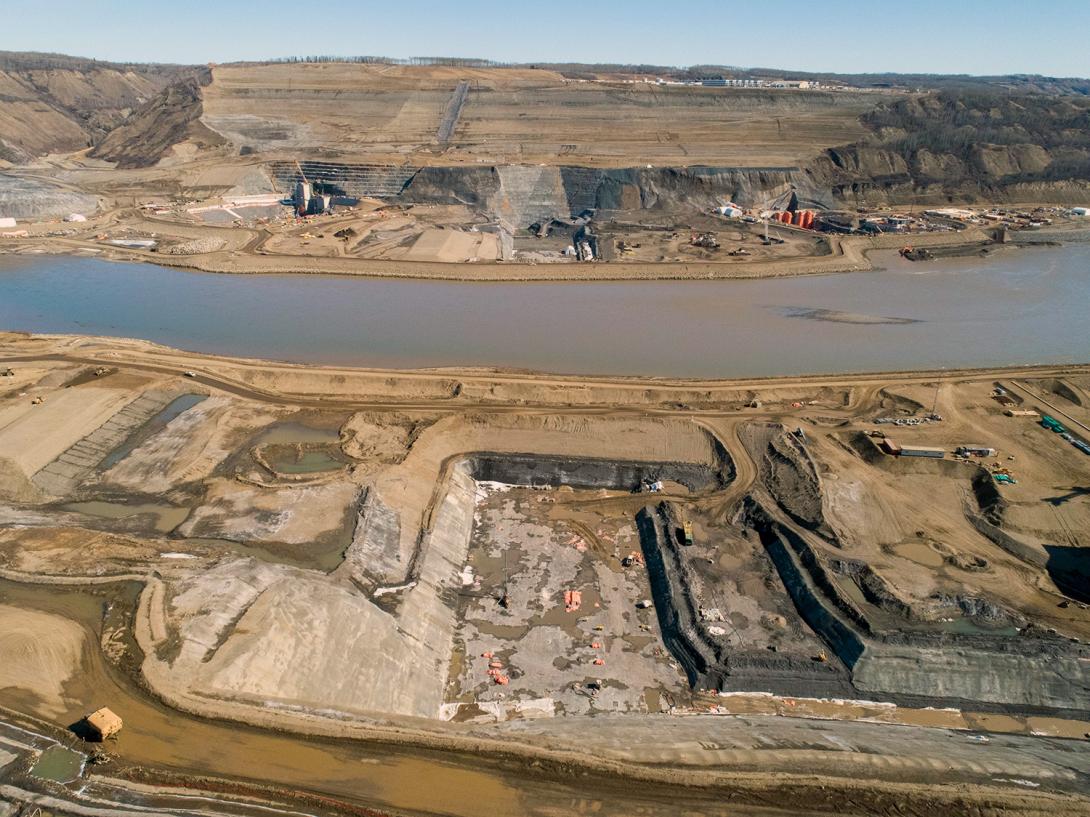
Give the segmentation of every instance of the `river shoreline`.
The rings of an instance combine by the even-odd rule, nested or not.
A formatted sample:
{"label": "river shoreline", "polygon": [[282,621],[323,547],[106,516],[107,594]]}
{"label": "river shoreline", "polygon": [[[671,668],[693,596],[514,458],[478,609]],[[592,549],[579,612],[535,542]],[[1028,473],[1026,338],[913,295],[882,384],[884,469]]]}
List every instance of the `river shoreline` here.
{"label": "river shoreline", "polygon": [[[420,261],[380,261],[361,259],[251,253],[242,247],[201,254],[176,256],[145,250],[109,247],[81,240],[30,236],[22,239],[0,239],[0,255],[49,255],[97,258],[103,260],[150,263],[162,267],[218,274],[249,275],[312,275],[360,278],[509,283],[522,282],[570,282],[721,280],[751,280],[866,271],[877,269],[867,256],[873,251],[896,250],[908,245],[927,248],[987,246],[1000,247],[984,229],[975,227],[956,233],[830,237],[832,253],[777,260],[680,263],[607,262],[554,264],[535,264],[512,262],[453,263]],[[200,231],[226,232],[226,228],[204,228]],[[148,221],[168,230],[168,222]]]}
{"label": "river shoreline", "polygon": [[[122,248],[80,239],[31,234],[21,238],[0,238],[0,255],[89,257],[120,262],[146,263],[167,268],[216,274],[266,276],[287,275],[333,276],[363,279],[418,280],[497,283],[740,280],[772,279],[881,270],[870,258],[871,253],[910,247],[934,250],[937,258],[966,257],[978,246],[982,256],[1040,245],[1090,240],[1090,227],[1076,222],[1012,235],[1008,242],[995,241],[994,231],[982,226],[972,226],[957,232],[829,236],[830,254],[777,259],[680,263],[676,262],[653,263],[620,261],[585,263],[560,263],[397,261],[335,257],[275,254],[250,249],[261,243],[259,232],[252,229],[185,225],[146,216],[135,223],[151,230],[173,231],[189,236],[202,235],[222,237],[227,246],[219,251],[189,255],[173,255],[147,250]],[[101,226],[110,226],[117,216],[107,214]]]}

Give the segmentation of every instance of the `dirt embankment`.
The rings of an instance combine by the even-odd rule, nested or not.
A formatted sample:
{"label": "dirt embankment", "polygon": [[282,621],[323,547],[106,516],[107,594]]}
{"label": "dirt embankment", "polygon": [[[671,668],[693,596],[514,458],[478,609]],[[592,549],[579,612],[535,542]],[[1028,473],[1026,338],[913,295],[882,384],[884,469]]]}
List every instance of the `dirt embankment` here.
{"label": "dirt embankment", "polygon": [[210,73],[206,70],[193,77],[187,77],[169,86],[138,109],[122,124],[113,131],[91,151],[90,156],[116,163],[119,168],[139,168],[152,166],[176,145],[185,140],[191,140],[199,147],[205,148],[222,144],[224,140],[199,122],[203,111],[201,86],[210,80]]}
{"label": "dirt embankment", "polygon": [[22,163],[47,153],[81,150],[103,137],[123,122],[130,113],[167,84],[188,70],[180,66],[125,65],[51,54],[0,52],[0,87],[4,102],[0,109],[0,161]]}
{"label": "dirt embankment", "polygon": [[[101,246],[70,239],[38,239],[31,246],[24,241],[19,249],[67,254],[92,245],[100,258],[148,263],[177,268],[224,274],[304,274],[457,281],[518,282],[654,280],[738,280],[866,271],[875,268],[866,255],[872,250],[897,249],[904,244],[904,236],[888,235],[875,238],[851,237],[835,240],[833,252],[828,255],[733,263],[704,262],[549,264],[504,263],[500,262],[463,264],[425,261],[386,261],[341,257],[310,257],[294,255],[253,255],[233,250],[186,256],[113,248],[102,251]],[[914,238],[914,244],[932,246],[961,240],[977,241],[976,231],[967,231],[954,238],[949,234],[936,234]]]}
{"label": "dirt embankment", "polygon": [[899,98],[863,115],[860,120],[871,132],[862,140],[827,150],[807,168],[818,184],[828,185],[835,197],[844,202],[942,204],[952,201],[1045,201],[1064,204],[1083,204],[1090,193],[1090,142],[1085,135],[1090,103],[1081,97],[1059,98],[1042,94],[942,93]]}

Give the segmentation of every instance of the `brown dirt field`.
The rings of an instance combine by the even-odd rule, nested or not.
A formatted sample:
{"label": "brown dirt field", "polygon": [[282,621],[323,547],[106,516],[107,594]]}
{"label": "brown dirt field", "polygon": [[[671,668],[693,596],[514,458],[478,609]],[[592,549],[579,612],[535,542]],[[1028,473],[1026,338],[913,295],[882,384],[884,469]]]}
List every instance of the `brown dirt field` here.
{"label": "brown dirt field", "polygon": [[[1002,415],[988,392],[997,378],[1032,382],[1052,395],[1079,395],[1087,381],[1085,367],[732,381],[683,381],[542,376],[478,370],[389,372],[285,365],[195,356],[141,342],[17,335],[0,335],[2,363],[41,374],[32,387],[49,400],[75,376],[101,359],[120,372],[75,386],[68,393],[104,388],[112,378],[134,392],[176,381],[178,372],[192,368],[198,377],[179,381],[213,395],[192,417],[193,446],[160,432],[133,454],[158,483],[172,501],[226,515],[267,538],[290,510],[293,540],[334,521],[347,497],[364,485],[401,514],[400,542],[412,549],[422,517],[430,518],[447,462],[468,451],[531,452],[640,460],[710,461],[712,433],[736,461],[738,480],[724,491],[691,495],[672,484],[675,502],[692,502],[701,537],[714,535],[705,518],[728,526],[739,501],[764,477],[739,439],[740,429],[757,422],[803,428],[829,502],[824,512],[846,535],[843,555],[873,563],[903,596],[925,601],[936,588],[997,597],[1025,617],[1079,636],[1090,634],[1090,621],[1077,605],[1060,608],[1041,571],[1029,571],[974,533],[957,511],[967,467],[947,462],[952,472],[898,474],[879,460],[863,460],[840,444],[847,431],[872,428],[872,418],[929,404],[939,382],[939,410],[948,418],[936,426],[897,430],[943,446],[970,439],[1016,453],[1021,493],[1010,497],[1019,506],[1034,510],[1056,480],[1078,479],[1082,463],[1020,436],[1034,430]],[[949,750],[967,728],[1012,732],[1009,740],[1029,740],[1028,731],[1076,738],[1082,726],[1066,719],[994,718],[983,714],[769,697],[697,700],[686,716],[658,722],[655,744],[624,737],[649,725],[625,720],[595,726],[593,741],[575,719],[511,721],[493,734],[480,726],[345,713],[333,719],[307,711],[234,702],[229,684],[241,682],[235,669],[258,656],[271,666],[313,646],[324,636],[301,625],[339,631],[361,603],[348,565],[332,574],[287,565],[270,549],[258,558],[222,543],[161,536],[144,523],[93,523],[114,533],[82,529],[56,507],[14,508],[29,527],[9,530],[2,541],[6,568],[41,581],[87,582],[133,576],[147,582],[137,620],[149,683],[172,704],[215,718],[238,719],[313,733],[546,756],[614,775],[623,767],[649,781],[719,785],[738,768],[757,769],[746,786],[768,786],[770,764],[816,773],[831,788],[830,766],[853,772],[866,790],[897,777],[906,801],[917,805],[922,791],[903,781],[939,774],[943,780],[980,780],[976,761]],[[341,449],[364,466],[323,477],[339,497],[335,503],[298,502],[307,492],[267,474],[255,482],[256,466],[244,457],[257,432],[284,418],[340,429]],[[646,503],[646,496],[608,492],[559,493],[550,519],[596,536]],[[111,686],[142,724],[129,747],[177,765],[186,750],[148,727],[165,717],[160,710],[147,711]],[[990,569],[974,573],[919,558],[917,529],[937,555],[983,555]],[[185,665],[223,684],[212,696],[184,694],[169,682]],[[307,680],[307,706],[324,706],[324,695],[345,680],[334,673]],[[273,586],[277,591],[233,620],[223,602]],[[813,747],[812,719],[824,733],[863,741],[849,751]],[[1039,761],[999,753],[990,769],[1024,768],[1020,775],[1043,774]],[[41,677],[59,677],[71,652],[52,650]],[[235,775],[249,733],[240,730],[225,771]],[[13,688],[3,697],[46,715],[41,703]],[[929,745],[901,746],[897,723],[933,727],[905,732]],[[367,642],[346,629],[343,651],[364,656]],[[875,511],[856,517],[856,490],[870,492]],[[86,706],[84,686],[66,686],[71,708]],[[1021,525],[1048,533],[1047,517],[1027,516]],[[1002,794],[987,794],[998,809],[1018,792],[1006,784]],[[439,809],[436,799],[404,801],[407,808]],[[1075,813],[1081,802],[1056,802],[1054,813]],[[494,790],[498,809],[511,807],[503,787]],[[724,748],[725,728],[742,742],[737,748]],[[938,750],[945,759],[941,773],[928,763]],[[140,468],[129,467],[128,485],[139,485]],[[762,409],[743,408],[756,394],[766,403]],[[319,787],[346,791],[324,774]],[[741,717],[727,726],[707,713]],[[209,665],[199,657],[222,649]],[[339,672],[333,650],[323,656]],[[761,738],[740,737],[753,728]]]}

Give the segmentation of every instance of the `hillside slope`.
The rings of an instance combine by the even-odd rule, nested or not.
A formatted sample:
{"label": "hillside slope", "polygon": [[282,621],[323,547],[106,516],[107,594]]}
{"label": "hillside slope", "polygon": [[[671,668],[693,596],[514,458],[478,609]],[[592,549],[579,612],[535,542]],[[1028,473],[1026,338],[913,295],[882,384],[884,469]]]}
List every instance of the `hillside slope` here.
{"label": "hillside slope", "polygon": [[151,98],[167,85],[192,70],[186,67],[150,65],[123,65],[49,54],[0,52],[0,160],[12,163],[22,163],[49,152],[66,152],[81,149],[93,144],[123,122],[133,110]]}
{"label": "hillside slope", "polygon": [[[203,89],[203,122],[241,150],[275,158],[322,158],[420,165],[476,165],[535,164],[614,168],[653,165],[657,166],[794,167],[816,156],[823,149],[864,136],[858,117],[879,103],[878,94],[793,92],[634,83],[614,77],[592,83],[568,79],[555,72],[529,68],[472,68],[334,63],[227,64],[214,68],[212,84]],[[461,82],[469,86],[448,140],[437,138],[450,102]]]}
{"label": "hillside slope", "polygon": [[121,168],[138,168],[152,166],[175,145],[190,138],[205,147],[223,143],[223,139],[203,125],[200,120],[203,110],[201,84],[208,81],[207,71],[197,76],[187,77],[169,86],[139,108],[123,123],[108,134],[91,152],[90,156],[114,162]]}
{"label": "hillside slope", "polygon": [[830,187],[836,195],[848,201],[932,202],[975,199],[1032,201],[1083,202],[1090,193],[1090,97],[1033,94],[1007,95],[988,93],[944,92],[930,95],[901,98],[864,115],[860,121],[871,131],[866,138],[828,151],[809,168],[817,184]]}

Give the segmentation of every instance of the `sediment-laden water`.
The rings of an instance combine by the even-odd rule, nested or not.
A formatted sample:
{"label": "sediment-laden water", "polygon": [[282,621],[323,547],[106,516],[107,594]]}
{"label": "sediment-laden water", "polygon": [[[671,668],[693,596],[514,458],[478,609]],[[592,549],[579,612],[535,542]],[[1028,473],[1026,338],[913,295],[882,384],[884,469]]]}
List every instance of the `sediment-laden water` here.
{"label": "sediment-laden water", "polygon": [[572,283],[464,283],[300,275],[221,275],[71,257],[0,257],[0,328],[50,333],[72,333],[143,338],[193,351],[304,362],[384,367],[495,366],[568,373],[730,377],[1073,362],[1090,360],[1090,243],[1013,250],[998,257],[911,263],[890,252],[876,257],[882,271],[757,280]]}

